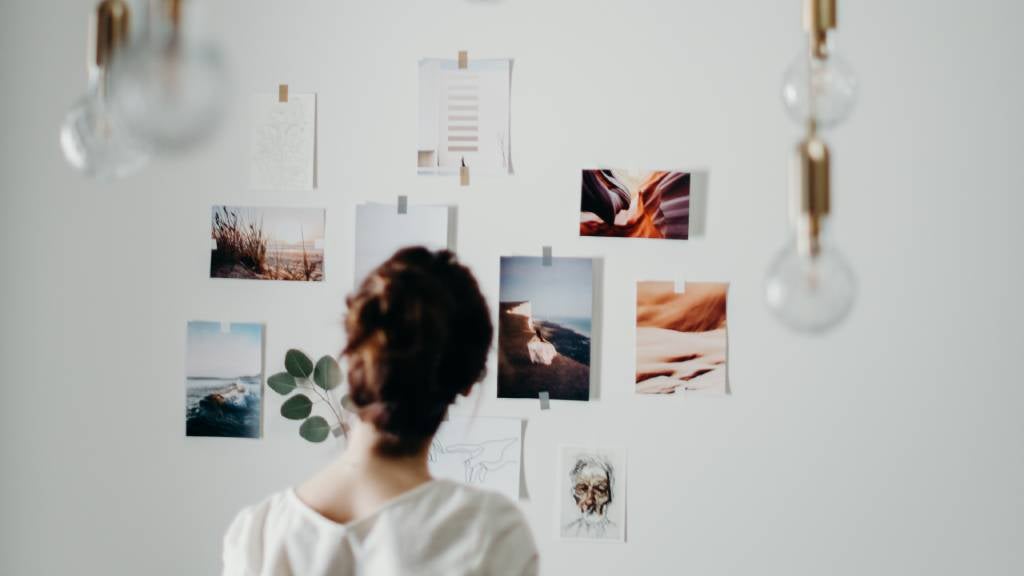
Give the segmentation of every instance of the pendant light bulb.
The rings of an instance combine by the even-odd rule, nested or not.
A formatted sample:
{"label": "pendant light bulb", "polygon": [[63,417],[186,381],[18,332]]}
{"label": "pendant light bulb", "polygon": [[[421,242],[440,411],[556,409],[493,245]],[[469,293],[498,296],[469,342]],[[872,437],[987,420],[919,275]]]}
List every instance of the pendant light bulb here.
{"label": "pendant light bulb", "polygon": [[149,25],[145,36],[114,62],[111,71],[112,100],[115,111],[131,134],[158,152],[180,152],[195,146],[213,134],[219,124],[224,109],[227,87],[225,66],[220,48],[203,30],[204,4],[199,0],[151,0]]}
{"label": "pendant light bulb", "polygon": [[60,144],[66,160],[75,169],[88,176],[103,180],[126,177],[147,164],[148,156],[139,143],[132,140],[111,110],[108,68],[112,59],[124,46],[128,39],[130,20],[129,8],[125,0],[103,0],[98,6],[91,25],[91,31],[94,41],[90,42],[89,79],[87,91],[69,110],[60,128]]}
{"label": "pendant light bulb", "polygon": [[800,332],[819,333],[827,331],[840,323],[848,314],[852,308],[856,292],[856,282],[852,271],[841,254],[828,240],[825,229],[820,232],[818,254],[812,256],[801,251],[796,240],[791,242],[779,252],[769,269],[765,285],[765,296],[767,305],[783,323],[792,329]]}
{"label": "pendant light bulb", "polygon": [[791,213],[794,230],[793,238],[776,256],[768,271],[765,286],[766,303],[782,322],[794,330],[805,332],[824,332],[841,322],[852,308],[856,292],[856,280],[844,257],[831,242],[828,227],[830,208],[830,157],[827,145],[813,133],[797,146],[793,169],[793,193],[791,199]]}
{"label": "pendant light bulb", "polygon": [[802,51],[794,59],[785,73],[783,88],[783,100],[787,111],[791,119],[801,125],[813,120],[819,128],[826,129],[831,128],[845,121],[851,114],[857,102],[858,88],[856,76],[852,68],[841,55],[829,50],[827,58],[823,59],[815,57],[807,51]]}
{"label": "pendant light bulb", "polygon": [[816,128],[828,129],[843,122],[849,117],[856,104],[858,92],[858,83],[854,70],[834,48],[829,33],[837,27],[836,0],[805,0],[803,7],[803,23],[808,39],[807,47],[799,52],[785,72],[783,86],[783,100],[788,113],[793,120],[802,126],[812,122]]}

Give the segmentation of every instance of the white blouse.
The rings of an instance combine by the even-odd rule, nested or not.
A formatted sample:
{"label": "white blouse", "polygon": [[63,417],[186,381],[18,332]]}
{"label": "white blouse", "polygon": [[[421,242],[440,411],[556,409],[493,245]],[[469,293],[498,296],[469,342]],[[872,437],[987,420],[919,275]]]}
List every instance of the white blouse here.
{"label": "white blouse", "polygon": [[538,571],[538,553],[529,528],[518,507],[504,496],[442,479],[434,479],[396,497],[370,516],[347,524],[340,524],[326,518],[301,501],[292,489],[277,493],[239,513],[224,536],[223,576],[414,575],[507,575],[511,576],[536,575]]}

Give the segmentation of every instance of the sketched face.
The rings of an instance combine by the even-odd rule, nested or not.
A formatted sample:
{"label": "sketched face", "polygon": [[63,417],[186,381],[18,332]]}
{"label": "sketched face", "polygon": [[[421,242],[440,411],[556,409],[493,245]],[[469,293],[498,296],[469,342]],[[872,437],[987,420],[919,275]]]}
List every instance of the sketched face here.
{"label": "sketched face", "polygon": [[593,458],[580,458],[574,467],[570,475],[572,482],[573,497],[580,512],[583,516],[592,518],[596,517],[603,518],[612,499],[612,474],[610,465]]}

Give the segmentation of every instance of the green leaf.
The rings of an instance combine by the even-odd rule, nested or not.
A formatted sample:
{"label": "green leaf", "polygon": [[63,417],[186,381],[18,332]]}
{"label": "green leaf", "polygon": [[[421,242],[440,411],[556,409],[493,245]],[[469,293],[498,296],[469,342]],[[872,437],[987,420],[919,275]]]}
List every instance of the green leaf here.
{"label": "green leaf", "polygon": [[358,413],[359,409],[354,402],[349,394],[345,394],[342,398],[340,402],[342,409],[351,413],[356,414]]}
{"label": "green leaf", "polygon": [[341,383],[342,377],[340,368],[336,360],[330,356],[325,355],[317,361],[314,371],[314,382],[321,388],[325,390],[330,390],[336,387]]}
{"label": "green leaf", "polygon": [[299,433],[305,440],[315,443],[323,442],[327,437],[330,431],[330,427],[327,421],[322,416],[313,416],[304,421],[300,427]]}
{"label": "green leaf", "polygon": [[296,378],[308,378],[313,371],[313,362],[302,352],[295,349],[291,349],[287,351],[285,358],[285,368],[289,374]]}
{"label": "green leaf", "polygon": [[298,394],[285,401],[281,407],[281,415],[287,419],[296,420],[301,420],[307,418],[310,414],[312,410],[312,401],[306,396],[302,394]]}
{"label": "green leaf", "polygon": [[270,388],[281,395],[286,395],[292,392],[297,386],[294,377],[286,372],[283,372],[272,375],[267,381],[267,383]]}

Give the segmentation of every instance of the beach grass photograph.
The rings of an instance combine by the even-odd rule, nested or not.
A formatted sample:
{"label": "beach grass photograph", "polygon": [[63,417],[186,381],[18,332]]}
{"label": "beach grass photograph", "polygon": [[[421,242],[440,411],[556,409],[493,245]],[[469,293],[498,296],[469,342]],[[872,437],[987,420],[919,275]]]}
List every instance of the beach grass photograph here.
{"label": "beach grass photograph", "polygon": [[498,349],[499,353],[498,396],[502,398],[538,398],[540,392],[548,392],[551,399],[588,401],[590,393],[590,372],[593,287],[593,264],[590,258],[553,258],[547,267],[539,257],[501,257]]}
{"label": "beach grass photograph", "polygon": [[211,245],[210,278],[219,278],[296,281],[324,281],[324,261],[323,246],[325,231],[325,210],[317,208],[281,208],[213,206],[211,216]]}
{"label": "beach grass photograph", "polygon": [[641,394],[673,394],[680,392],[727,393],[727,283],[687,282],[682,293],[676,291],[674,282],[655,282],[637,282],[636,327],[636,393]]}
{"label": "beach grass photograph", "polygon": [[185,399],[186,436],[201,436],[255,438],[260,437],[263,372],[263,325],[250,323],[223,324],[218,322],[192,321],[187,325]]}
{"label": "beach grass photograph", "polygon": [[592,236],[686,240],[689,236],[690,193],[690,174],[685,172],[667,171],[640,171],[608,169],[583,170],[581,184],[580,236]]}

